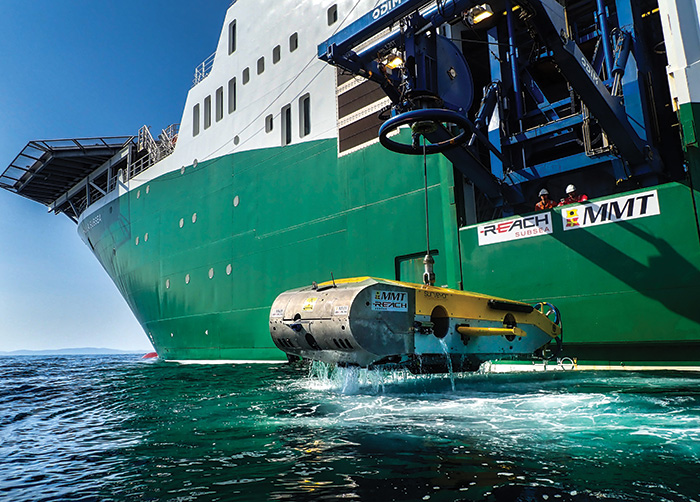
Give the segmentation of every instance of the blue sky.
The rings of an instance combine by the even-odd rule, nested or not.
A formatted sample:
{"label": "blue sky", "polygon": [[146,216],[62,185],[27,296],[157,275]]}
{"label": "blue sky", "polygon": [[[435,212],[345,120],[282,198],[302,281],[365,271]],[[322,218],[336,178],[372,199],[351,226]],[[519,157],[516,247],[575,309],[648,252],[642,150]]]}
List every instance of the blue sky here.
{"label": "blue sky", "polygon": [[[4,0],[0,28],[0,173],[30,140],[136,134],[145,123],[155,131],[179,121],[196,65],[214,52],[229,0],[171,1],[121,0],[117,2],[34,0],[30,2]],[[0,189],[0,351],[92,346],[138,350],[150,348],[149,342],[106,273],[77,235],[75,224],[63,215],[48,214],[45,207]]]}

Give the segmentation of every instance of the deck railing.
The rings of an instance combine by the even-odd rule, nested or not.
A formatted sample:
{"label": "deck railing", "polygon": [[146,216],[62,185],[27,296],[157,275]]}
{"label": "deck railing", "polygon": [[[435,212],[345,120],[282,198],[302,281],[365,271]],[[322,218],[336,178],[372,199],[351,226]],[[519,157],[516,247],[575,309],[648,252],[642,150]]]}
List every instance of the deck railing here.
{"label": "deck railing", "polygon": [[195,72],[192,87],[197,86],[196,85],[209,75],[212,69],[215,56],[216,52],[214,52],[200,64],[195,68]]}
{"label": "deck railing", "polygon": [[114,190],[117,186],[119,182],[125,183],[169,155],[173,152],[177,141],[180,124],[172,124],[163,129],[157,140],[152,137],[149,126],[143,126],[139,131],[137,143],[134,155],[135,158],[130,158],[125,167],[113,173],[108,182],[108,193]]}

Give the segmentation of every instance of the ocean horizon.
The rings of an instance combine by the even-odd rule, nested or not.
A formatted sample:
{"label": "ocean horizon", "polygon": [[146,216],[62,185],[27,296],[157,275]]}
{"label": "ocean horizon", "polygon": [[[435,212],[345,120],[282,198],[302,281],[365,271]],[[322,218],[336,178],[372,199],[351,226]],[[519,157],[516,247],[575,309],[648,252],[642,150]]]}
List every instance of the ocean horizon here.
{"label": "ocean horizon", "polygon": [[108,355],[112,354],[116,355],[121,354],[146,354],[154,351],[152,348],[139,350],[130,350],[106,348],[94,347],[80,347],[76,348],[42,349],[21,349],[9,351],[0,351],[0,356],[36,355]]}

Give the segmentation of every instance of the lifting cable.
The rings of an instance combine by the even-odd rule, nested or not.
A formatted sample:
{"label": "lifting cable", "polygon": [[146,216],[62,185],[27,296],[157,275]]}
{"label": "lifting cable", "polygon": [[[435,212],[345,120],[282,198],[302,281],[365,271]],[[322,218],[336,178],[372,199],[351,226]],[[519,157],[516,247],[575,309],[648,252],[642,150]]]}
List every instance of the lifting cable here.
{"label": "lifting cable", "polygon": [[426,143],[425,136],[421,135],[423,142],[423,156],[424,178],[425,209],[426,242],[427,247],[427,251],[426,255],[430,256],[430,246],[429,223],[429,212],[428,189],[427,159],[426,148]]}

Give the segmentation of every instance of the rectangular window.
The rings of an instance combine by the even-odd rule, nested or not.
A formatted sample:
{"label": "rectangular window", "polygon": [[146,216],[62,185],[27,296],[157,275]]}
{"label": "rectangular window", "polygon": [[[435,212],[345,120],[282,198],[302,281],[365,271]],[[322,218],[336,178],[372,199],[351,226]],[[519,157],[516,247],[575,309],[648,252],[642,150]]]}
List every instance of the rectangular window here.
{"label": "rectangular window", "polygon": [[310,116],[311,112],[310,107],[310,94],[307,93],[299,99],[299,133],[300,137],[303,137],[309,135],[311,131],[311,118]]}
{"label": "rectangular window", "polygon": [[200,130],[200,106],[201,105],[197,104],[193,107],[193,136],[195,136],[199,134]]}
{"label": "rectangular window", "polygon": [[273,130],[273,115],[271,114],[265,118],[265,130],[267,134]]}
{"label": "rectangular window", "polygon": [[204,103],[204,129],[210,128],[211,124],[211,95],[210,95],[205,98]]}
{"label": "rectangular window", "polygon": [[265,64],[264,59],[264,57],[261,57],[257,62],[257,74],[259,75],[263,73],[264,71]]}
{"label": "rectangular window", "polygon": [[298,47],[298,33],[296,32],[290,36],[289,41],[289,48],[290,52],[294,52]]}
{"label": "rectangular window", "polygon": [[333,24],[338,21],[338,16],[337,5],[335,4],[328,9],[327,14],[327,22],[329,26]]}
{"label": "rectangular window", "polygon": [[236,20],[233,20],[229,25],[229,38],[228,53],[231,54],[236,51]]}
{"label": "rectangular window", "polygon": [[278,45],[274,47],[273,52],[273,64],[277,64],[280,61],[281,57],[281,49],[280,45]]}
{"label": "rectangular window", "polygon": [[223,93],[223,87],[219,87],[216,92],[216,113],[215,117],[217,122],[222,120],[224,114]]}
{"label": "rectangular window", "polygon": [[236,109],[236,79],[235,77],[229,80],[228,87],[228,112],[233,113]]}
{"label": "rectangular window", "polygon": [[281,117],[282,125],[281,130],[282,138],[281,136],[282,145],[289,145],[292,141],[292,122],[291,105],[287,105],[281,109]]}
{"label": "rectangular window", "polygon": [[249,67],[246,67],[243,71],[242,75],[242,79],[243,85],[247,84],[249,82],[250,76],[250,71]]}

